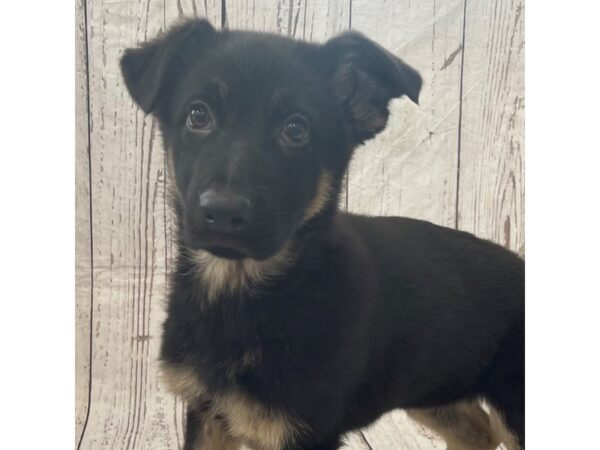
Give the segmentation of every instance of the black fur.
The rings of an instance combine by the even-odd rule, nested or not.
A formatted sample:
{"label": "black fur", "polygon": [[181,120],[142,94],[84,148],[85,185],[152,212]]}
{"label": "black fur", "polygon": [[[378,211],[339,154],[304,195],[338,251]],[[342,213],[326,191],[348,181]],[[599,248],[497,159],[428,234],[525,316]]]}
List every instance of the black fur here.
{"label": "black fur", "polygon": [[[178,190],[172,201],[179,223],[179,251],[163,334],[162,361],[191,367],[210,395],[238,389],[271,410],[284,412],[306,425],[300,440],[286,442],[286,449],[336,449],[343,433],[367,425],[390,409],[439,406],[463,399],[484,398],[501,413],[524,446],[524,261],[507,250],[466,233],[407,218],[358,216],[337,210],[341,182],[355,148],[385,127],[390,99],[404,95],[417,102],[422,80],[416,71],[358,33],[346,33],[320,46],[273,35],[230,31],[216,32],[207,21],[197,20],[183,24],[140,48],[127,50],[121,64],[128,91],[143,110],[158,117]],[[268,260],[286,247],[292,261],[279,276],[235,292],[224,291],[208,302],[192,253],[203,249],[230,261]],[[242,230],[227,232],[211,229],[198,199],[208,191],[217,195],[235,195],[251,205]],[[214,122],[210,131],[194,132],[185,123],[198,100],[208,105]],[[293,114],[301,114],[308,124],[308,139],[300,144],[290,142],[282,127]],[[326,202],[307,218],[325,172],[331,183]],[[248,351],[261,355],[256,364],[240,365]],[[188,437],[199,433],[190,420]]]}

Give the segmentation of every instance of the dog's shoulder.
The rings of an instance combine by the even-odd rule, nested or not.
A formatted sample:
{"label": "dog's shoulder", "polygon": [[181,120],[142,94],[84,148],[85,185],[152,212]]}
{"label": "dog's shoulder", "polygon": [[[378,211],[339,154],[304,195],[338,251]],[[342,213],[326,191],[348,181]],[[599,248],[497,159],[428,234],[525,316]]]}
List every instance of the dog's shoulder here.
{"label": "dog's shoulder", "polygon": [[347,213],[340,213],[336,223],[339,228],[349,229],[373,250],[396,249],[402,253],[395,256],[401,257],[404,253],[413,257],[421,255],[432,257],[436,255],[454,258],[454,262],[458,263],[462,257],[475,256],[495,261],[499,264],[513,266],[517,268],[524,268],[524,261],[515,253],[489,240],[480,238],[471,233],[413,218],[393,216],[369,216]]}

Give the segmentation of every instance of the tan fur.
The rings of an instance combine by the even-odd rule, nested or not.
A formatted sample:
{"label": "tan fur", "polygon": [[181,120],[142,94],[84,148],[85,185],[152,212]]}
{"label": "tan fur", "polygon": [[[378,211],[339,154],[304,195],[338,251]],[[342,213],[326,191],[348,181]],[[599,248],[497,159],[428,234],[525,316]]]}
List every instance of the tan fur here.
{"label": "tan fur", "polygon": [[[206,391],[201,381],[190,368],[180,365],[162,363],[161,368],[162,378],[171,392],[185,400],[190,405],[197,404],[201,399],[210,400],[210,409],[202,413],[202,429],[199,440],[193,448],[197,450],[238,449],[242,442],[256,450],[280,450],[286,442],[292,441],[303,431],[304,427],[300,422],[279,411],[271,410],[241,391],[233,391],[212,395]],[[240,365],[252,365],[257,363],[263,355],[257,351],[248,351],[240,361]],[[222,416],[221,420],[214,419],[217,415]]]}
{"label": "tan fur", "polygon": [[[198,441],[194,443],[194,450],[231,450],[238,449],[242,444],[255,450],[281,450],[286,443],[294,440],[302,430],[302,426],[282,413],[269,410],[245,394],[238,392],[233,392],[212,397],[210,410],[202,413],[201,422],[202,428],[199,433]],[[221,416],[217,421],[216,416]]]}
{"label": "tan fur", "polygon": [[262,359],[262,350],[259,348],[255,348],[257,349],[247,350],[243,355],[240,366],[245,369],[255,367],[259,364]]}
{"label": "tan fur", "polygon": [[179,198],[180,201],[183,201],[183,196],[179,190],[177,186],[175,175],[173,153],[172,149],[166,149],[166,168],[167,186],[169,194],[173,197]]}
{"label": "tan fur", "polygon": [[193,445],[193,450],[237,450],[241,448],[242,442],[230,436],[222,423],[214,419],[214,417],[207,415],[203,415],[201,419],[201,429],[198,434],[198,438]]}
{"label": "tan fur", "polygon": [[255,368],[259,364],[262,359],[262,352],[260,348],[246,350],[241,359],[236,364],[232,364],[227,370],[227,377],[234,381],[237,375],[249,369]]}
{"label": "tan fur", "polygon": [[292,419],[283,413],[267,409],[258,402],[241,392],[237,392],[219,395],[213,399],[214,411],[224,417],[228,433],[256,450],[280,450],[286,442],[293,441],[298,435],[302,433],[303,427],[300,422]]}
{"label": "tan fur", "polygon": [[199,398],[205,391],[204,387],[195,373],[189,368],[182,365],[178,365],[162,363],[161,365],[160,372],[162,380],[167,386],[170,392],[188,401]]}
{"label": "tan fur", "polygon": [[441,436],[447,442],[447,450],[492,450],[497,448],[500,442],[490,426],[490,417],[477,402],[459,402],[448,406],[424,409],[412,409],[407,411],[410,417],[429,428]]}
{"label": "tan fur", "polygon": [[320,177],[317,189],[316,194],[306,210],[303,218],[304,222],[308,221],[322,211],[331,197],[333,190],[332,180],[333,180],[331,173],[324,171]]}
{"label": "tan fur", "polygon": [[239,261],[216,257],[208,252],[201,250],[193,251],[193,257],[199,269],[199,275],[203,283],[208,301],[213,301],[221,294],[226,292],[231,294],[245,290],[250,290],[280,275],[291,262],[290,253],[287,246],[271,257],[263,261],[259,261],[248,258]]}
{"label": "tan fur", "polygon": [[504,444],[508,450],[521,450],[522,448],[519,444],[518,439],[511,430],[507,427],[506,423],[502,414],[494,408],[490,407],[490,421],[491,427],[493,431]]}

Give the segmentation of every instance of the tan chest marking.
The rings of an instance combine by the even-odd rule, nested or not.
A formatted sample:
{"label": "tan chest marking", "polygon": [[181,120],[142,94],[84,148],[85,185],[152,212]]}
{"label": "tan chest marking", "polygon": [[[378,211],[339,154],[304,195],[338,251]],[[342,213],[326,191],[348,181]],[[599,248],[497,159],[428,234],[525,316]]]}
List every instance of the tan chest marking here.
{"label": "tan chest marking", "polygon": [[165,363],[161,363],[160,370],[160,375],[163,382],[171,393],[187,401],[190,401],[198,398],[206,392],[204,387],[197,375],[189,368],[184,365],[177,365]]}
{"label": "tan chest marking", "polygon": [[491,427],[494,432],[504,444],[508,450],[522,450],[517,437],[510,429],[507,425],[503,415],[499,411],[492,407],[490,407],[490,421]]}
{"label": "tan chest marking", "polygon": [[273,256],[263,261],[259,261],[248,258],[239,261],[216,257],[208,252],[199,250],[193,252],[193,258],[198,268],[198,274],[205,289],[205,295],[209,302],[214,301],[220,295],[224,293],[234,294],[241,291],[250,291],[254,288],[276,277],[280,276],[291,263],[290,252],[286,246]]}
{"label": "tan chest marking", "polygon": [[[280,450],[284,444],[294,440],[305,430],[305,426],[299,421],[282,412],[269,409],[243,392],[235,391],[217,395],[210,395],[196,374],[189,368],[183,365],[164,364],[160,365],[162,378],[171,392],[188,402],[195,402],[201,397],[210,398],[212,405],[210,413],[213,417],[217,415],[223,416],[227,435],[248,445],[258,450]],[[257,355],[253,354],[246,356],[253,361],[242,361],[248,363],[253,362]],[[219,433],[215,433],[215,440]]]}
{"label": "tan chest marking", "polygon": [[267,409],[260,403],[240,391],[219,396],[214,399],[214,409],[217,414],[223,415],[229,434],[258,450],[281,450],[285,443],[292,442],[302,433],[305,428],[298,420],[294,420],[284,413]]}
{"label": "tan chest marking", "polygon": [[211,417],[202,417],[199,425],[201,429],[192,447],[195,450],[240,450],[243,444],[241,441],[230,436],[222,423]]}
{"label": "tan chest marking", "polygon": [[333,179],[331,173],[325,171],[321,174],[315,195],[304,213],[303,221],[306,222],[321,212],[328,202],[333,192]]}

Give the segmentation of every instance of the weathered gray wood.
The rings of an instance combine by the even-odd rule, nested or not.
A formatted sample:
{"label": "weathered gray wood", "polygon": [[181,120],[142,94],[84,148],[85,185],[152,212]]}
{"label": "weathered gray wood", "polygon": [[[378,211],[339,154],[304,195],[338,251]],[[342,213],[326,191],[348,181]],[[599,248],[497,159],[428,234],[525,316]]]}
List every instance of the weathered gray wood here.
{"label": "weathered gray wood", "polygon": [[232,29],[241,29],[276,33],[317,42],[321,42],[349,27],[350,1],[345,0],[251,0],[233,1],[229,0],[227,4],[227,26]]}
{"label": "weathered gray wood", "polygon": [[76,372],[75,412],[76,420],[75,439],[77,443],[82,433],[87,415],[88,405],[90,350],[89,346],[90,338],[91,279],[90,204],[88,152],[87,79],[86,52],[86,33],[83,0],[78,0],[76,4],[76,118],[76,145],[75,152],[76,174],[76,235],[75,302],[76,323],[75,336]]}
{"label": "weathered gray wood", "polygon": [[350,18],[351,2],[348,0],[295,0],[294,4],[292,25],[290,28],[290,35],[296,38],[306,40],[313,42],[323,42],[332,37],[350,28]]}
{"label": "weathered gray wood", "polygon": [[420,71],[424,79],[419,107],[404,98],[392,102],[388,128],[376,138],[357,151],[349,173],[349,210],[357,212],[378,215],[401,215],[426,219],[442,225],[454,226],[455,214],[457,148],[459,103],[460,61],[462,21],[462,0],[450,0],[442,2],[432,0],[414,1],[354,0],[352,6],[352,28],[363,32]]}
{"label": "weathered gray wood", "polygon": [[151,37],[163,28],[164,22],[162,3],[141,1],[122,3],[88,2],[88,34],[91,130],[91,178],[94,282],[91,400],[90,416],[81,448],[176,448],[174,427],[162,417],[164,410],[173,407],[173,401],[161,391],[153,361],[157,351],[158,315],[164,292],[164,237],[163,162],[154,122],[138,111],[125,91],[118,66],[119,57],[124,48]]}
{"label": "weathered gray wood", "polygon": [[195,17],[207,18],[216,29],[221,29],[221,0],[177,0],[175,1],[166,1],[164,5],[165,11],[165,23],[167,28],[180,20]]}
{"label": "weathered gray wood", "polygon": [[470,231],[524,254],[524,8],[523,0],[467,2],[465,34],[465,50],[460,158],[460,175],[458,204],[459,228]]}
{"label": "weathered gray wood", "polygon": [[276,33],[304,39],[311,41],[321,42],[334,35],[349,28],[350,0],[248,0],[232,1],[226,1],[227,9],[227,26],[231,29],[241,29]]}
{"label": "weathered gray wood", "polygon": [[399,410],[395,410],[379,419],[378,421],[363,431],[364,436],[368,441],[372,449],[383,450],[393,449],[404,450],[443,450],[445,447],[445,443],[431,431],[411,420],[404,411]]}
{"label": "weathered gray wood", "polygon": [[[124,87],[118,67],[118,59],[124,48],[154,36],[165,27],[165,22],[194,10],[193,2],[177,2],[177,13],[163,7],[163,2],[110,3],[90,2],[88,6],[88,33],[90,66],[91,144],[91,182],[94,273],[93,341],[90,421],[87,426],[81,448],[153,449],[178,448],[181,443],[182,405],[166,392],[158,379],[157,357],[165,294],[168,250],[166,245],[169,225],[165,205],[165,175],[163,154],[155,121],[145,117],[133,104]],[[220,21],[220,3],[206,2],[196,14],[202,16],[211,8],[209,17],[218,25]],[[85,370],[85,360],[78,355],[78,374]]]}

